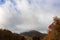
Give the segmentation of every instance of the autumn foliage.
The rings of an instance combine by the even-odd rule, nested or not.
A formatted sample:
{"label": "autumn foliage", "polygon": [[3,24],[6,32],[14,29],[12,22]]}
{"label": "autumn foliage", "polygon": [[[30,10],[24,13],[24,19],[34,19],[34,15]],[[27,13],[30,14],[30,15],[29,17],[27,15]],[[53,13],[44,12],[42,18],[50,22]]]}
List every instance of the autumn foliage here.
{"label": "autumn foliage", "polygon": [[49,26],[48,35],[42,40],[60,40],[60,18],[56,17],[53,19],[53,23],[50,25]]}

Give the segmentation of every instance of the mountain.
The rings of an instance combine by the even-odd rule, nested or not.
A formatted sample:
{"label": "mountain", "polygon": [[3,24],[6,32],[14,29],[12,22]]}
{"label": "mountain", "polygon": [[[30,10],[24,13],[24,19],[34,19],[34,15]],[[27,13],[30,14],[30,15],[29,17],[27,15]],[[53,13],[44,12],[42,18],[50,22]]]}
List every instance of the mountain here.
{"label": "mountain", "polygon": [[26,36],[31,37],[35,35],[43,38],[43,37],[47,35],[48,34],[41,33],[37,31],[33,30],[31,31],[22,33],[19,35],[23,35]]}

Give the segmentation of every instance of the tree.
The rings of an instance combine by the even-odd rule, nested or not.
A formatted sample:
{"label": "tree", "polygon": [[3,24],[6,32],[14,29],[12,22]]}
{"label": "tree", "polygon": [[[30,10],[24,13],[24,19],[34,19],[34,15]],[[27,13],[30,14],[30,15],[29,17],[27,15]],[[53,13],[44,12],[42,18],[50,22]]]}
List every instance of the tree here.
{"label": "tree", "polygon": [[32,40],[40,40],[40,37],[35,35],[33,35]]}
{"label": "tree", "polygon": [[[43,40],[60,40],[60,18],[56,17],[54,17],[53,21],[54,21],[50,26],[52,27],[50,32],[50,30],[49,29],[48,34]],[[53,24],[53,25],[52,26],[52,24]]]}

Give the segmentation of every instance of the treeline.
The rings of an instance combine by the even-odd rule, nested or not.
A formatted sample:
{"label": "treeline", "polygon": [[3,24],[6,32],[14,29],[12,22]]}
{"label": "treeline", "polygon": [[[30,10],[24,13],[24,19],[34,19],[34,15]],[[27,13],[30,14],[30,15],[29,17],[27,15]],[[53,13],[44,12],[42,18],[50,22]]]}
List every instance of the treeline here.
{"label": "treeline", "polygon": [[12,33],[11,31],[4,29],[5,30],[0,29],[0,40],[25,40],[27,39],[23,36],[16,33]]}
{"label": "treeline", "polygon": [[27,37],[16,33],[12,33],[11,31],[4,29],[0,29],[0,40],[39,40],[43,39],[39,36],[35,35],[31,37]]}

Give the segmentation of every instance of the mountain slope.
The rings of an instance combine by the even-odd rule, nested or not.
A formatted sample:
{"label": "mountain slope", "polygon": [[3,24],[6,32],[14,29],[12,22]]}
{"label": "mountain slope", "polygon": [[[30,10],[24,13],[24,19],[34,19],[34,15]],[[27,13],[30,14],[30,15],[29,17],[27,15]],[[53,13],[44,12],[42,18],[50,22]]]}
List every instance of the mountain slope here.
{"label": "mountain slope", "polygon": [[26,36],[31,37],[35,35],[43,38],[43,37],[47,35],[48,34],[44,34],[34,30],[31,31],[22,33],[19,35],[23,35]]}

